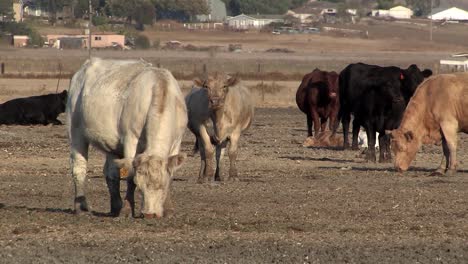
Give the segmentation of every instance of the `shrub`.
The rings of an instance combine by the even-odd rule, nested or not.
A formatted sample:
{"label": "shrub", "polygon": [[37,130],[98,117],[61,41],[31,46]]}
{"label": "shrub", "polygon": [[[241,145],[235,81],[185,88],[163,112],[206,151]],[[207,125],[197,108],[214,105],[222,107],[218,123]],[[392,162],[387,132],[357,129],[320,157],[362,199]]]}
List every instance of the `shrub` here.
{"label": "shrub", "polygon": [[150,47],[150,42],[148,38],[144,35],[138,35],[135,39],[135,48],[138,49],[149,49]]}
{"label": "shrub", "polygon": [[93,16],[92,21],[93,25],[98,26],[104,25],[108,24],[108,20],[107,17],[103,16]]}

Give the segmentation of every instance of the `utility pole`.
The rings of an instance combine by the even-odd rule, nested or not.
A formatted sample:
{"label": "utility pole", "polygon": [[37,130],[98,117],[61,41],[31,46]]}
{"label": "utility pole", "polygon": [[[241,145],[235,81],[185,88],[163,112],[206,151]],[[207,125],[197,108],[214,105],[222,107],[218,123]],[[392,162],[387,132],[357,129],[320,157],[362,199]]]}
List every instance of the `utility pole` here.
{"label": "utility pole", "polygon": [[91,50],[92,44],[91,46],[92,37],[91,33],[92,17],[92,0],[89,0],[89,14],[88,31],[88,58],[91,59]]}
{"label": "utility pole", "polygon": [[431,0],[430,13],[430,40],[432,43],[433,39],[433,16],[432,18],[433,14],[433,0]]}

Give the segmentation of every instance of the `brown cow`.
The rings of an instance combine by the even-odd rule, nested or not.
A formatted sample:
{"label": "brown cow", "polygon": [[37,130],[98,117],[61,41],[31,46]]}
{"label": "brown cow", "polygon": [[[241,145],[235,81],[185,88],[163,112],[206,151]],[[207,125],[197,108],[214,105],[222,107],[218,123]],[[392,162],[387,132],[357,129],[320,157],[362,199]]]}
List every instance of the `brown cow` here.
{"label": "brown cow", "polygon": [[399,171],[406,171],[414,158],[418,150],[423,143],[434,143],[442,139],[443,150],[445,159],[445,164],[443,158],[439,167],[432,175],[439,175],[444,174],[449,175],[454,174],[456,170],[456,159],[457,133],[460,132],[468,133],[468,73],[458,73],[454,74],[443,74],[435,76],[427,80],[417,88],[415,95],[412,97],[404,114],[400,127],[396,130],[391,131],[392,141],[392,148],[395,154],[395,168]]}
{"label": "brown cow", "polygon": [[307,119],[308,137],[312,136],[312,123],[314,127],[315,136],[317,136],[319,131],[325,131],[326,123],[329,117],[330,119],[329,126],[330,130],[335,131],[337,122],[336,122],[339,109],[338,78],[338,74],[334,71],[328,72],[315,69],[314,71],[304,76],[296,94],[296,102],[300,110],[307,115]]}

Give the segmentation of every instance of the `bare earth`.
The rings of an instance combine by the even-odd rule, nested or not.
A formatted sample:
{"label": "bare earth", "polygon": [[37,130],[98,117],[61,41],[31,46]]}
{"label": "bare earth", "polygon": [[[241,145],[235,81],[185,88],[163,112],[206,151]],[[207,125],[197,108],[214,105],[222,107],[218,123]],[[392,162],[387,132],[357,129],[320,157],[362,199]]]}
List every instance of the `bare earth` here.
{"label": "bare earth", "polygon": [[[172,190],[176,213],[172,217],[159,220],[106,217],[110,207],[106,184],[102,172],[104,160],[102,154],[92,149],[88,169],[88,198],[93,211],[90,215],[75,216],[72,211],[73,189],[69,166],[68,140],[64,126],[0,126],[0,263],[468,263],[468,135],[460,134],[458,147],[459,173],[452,177],[428,177],[429,172],[438,166],[442,155],[441,146],[423,146],[410,171],[402,175],[395,172],[390,164],[366,163],[356,152],[321,148],[303,148],[301,144],[306,137],[306,118],[295,106],[295,92],[300,81],[294,80],[268,81],[259,89],[260,78],[246,83],[252,90],[258,106],[256,116],[252,127],[241,139],[238,167],[241,181],[218,184],[196,184],[200,156],[191,154],[195,139],[188,131],[181,147],[190,157],[176,174]],[[256,72],[260,63],[264,72],[304,73],[317,68],[340,71],[348,63],[363,62],[406,67],[412,63],[433,69],[440,59],[453,53],[466,51],[467,25],[450,25],[435,28],[434,43],[427,43],[427,26],[401,24],[391,27],[383,22],[373,22],[367,26],[360,24],[350,28],[369,30],[369,39],[317,36],[282,35],[239,33],[147,32],[152,41],[180,40],[185,44],[226,46],[231,43],[243,43],[245,51],[241,53],[221,52],[217,53],[159,50],[122,52],[101,51],[94,54],[101,57],[142,58],[178,72],[197,72],[205,62],[209,71],[214,69],[232,72]],[[7,73],[30,73],[59,72],[58,65],[63,65],[64,73],[76,70],[86,58],[86,51],[61,51],[49,49],[18,49],[0,48],[0,62],[5,62]],[[0,78],[0,102],[19,97],[55,92],[57,88],[57,79],[10,79]],[[269,54],[262,51],[272,47],[288,48],[297,52],[290,54]],[[68,79],[62,79],[58,91],[68,88]],[[185,92],[191,87],[190,82],[181,80],[181,86]],[[58,34],[60,28],[48,29]],[[122,196],[126,187],[122,181]]]}
{"label": "bare earth", "polygon": [[[468,196],[467,135],[460,135],[459,155],[461,172],[453,177],[428,177],[429,171],[437,166],[441,156],[441,146],[424,146],[410,172],[400,175],[393,171],[391,164],[370,164],[357,157],[357,152],[326,149],[307,149],[300,146],[305,137],[305,117],[295,108],[259,108],[252,127],[241,141],[241,152],[239,160],[240,182],[220,184],[196,184],[200,156],[191,154],[182,169],[176,173],[173,189],[176,211],[173,217],[161,220],[149,220],[105,217],[109,207],[109,200],[102,172],[103,156],[93,150],[90,156],[88,188],[88,197],[93,210],[93,215],[76,216],[72,214],[72,184],[68,161],[68,145],[64,126],[27,127],[13,126],[0,126],[0,215],[0,263],[267,263],[466,263],[468,259],[468,226],[466,201]],[[183,143],[183,151],[190,154],[195,139],[188,132]]]}

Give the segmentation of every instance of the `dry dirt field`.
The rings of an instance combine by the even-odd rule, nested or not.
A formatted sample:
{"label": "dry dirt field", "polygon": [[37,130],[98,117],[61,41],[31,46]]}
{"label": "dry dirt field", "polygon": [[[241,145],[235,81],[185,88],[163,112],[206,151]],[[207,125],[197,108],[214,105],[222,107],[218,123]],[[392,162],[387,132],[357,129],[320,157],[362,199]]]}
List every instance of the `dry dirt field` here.
{"label": "dry dirt field", "polygon": [[[172,217],[158,220],[107,217],[109,199],[102,171],[104,160],[102,154],[92,149],[88,169],[88,197],[93,214],[77,216],[72,213],[73,191],[68,158],[68,142],[64,126],[0,126],[0,263],[468,263],[468,135],[460,134],[458,151],[459,173],[452,177],[429,177],[430,171],[438,166],[442,152],[440,146],[423,146],[409,172],[401,175],[394,171],[391,164],[366,163],[356,152],[322,148],[303,148],[301,144],[306,136],[305,116],[295,107],[294,95],[301,78],[290,80],[265,80],[266,88],[259,88],[260,79],[246,82],[253,91],[258,106],[253,126],[241,139],[238,165],[240,182],[196,184],[200,156],[192,154],[194,137],[187,131],[182,148],[189,156],[182,168],[176,172],[172,192],[176,211]],[[459,35],[446,31],[453,41],[429,43],[423,40],[424,30],[414,31],[414,26],[405,26],[408,43],[398,30],[387,31],[388,35],[377,30],[369,36],[383,34],[377,39],[346,38],[329,36],[286,36],[203,33],[157,32],[150,38],[165,41],[176,38],[186,43],[213,45],[244,42],[247,51],[242,53],[219,53],[167,51],[95,52],[97,56],[117,58],[144,58],[175,71],[198,72],[202,64],[207,63],[209,69],[249,72],[255,71],[260,61],[266,71],[307,72],[316,67],[338,71],[347,64],[359,61],[405,67],[412,63],[433,68],[440,58],[452,53],[466,51],[467,46],[457,39],[466,34],[465,25],[455,25]],[[87,52],[40,49],[18,49],[0,48],[0,61],[7,62],[7,71],[28,73],[57,72],[58,61],[71,72],[86,58]],[[0,102],[18,97],[55,92],[57,79],[0,79]],[[260,51],[272,47],[289,47],[297,52],[290,54],[267,54]],[[68,88],[68,79],[61,79],[59,90]],[[180,81],[185,92],[190,88],[190,81]],[[372,28],[386,28],[380,24]],[[126,185],[122,183],[122,195]]]}
{"label": "dry dirt field", "polygon": [[109,200],[102,172],[103,155],[93,150],[90,155],[88,189],[88,198],[93,210],[91,215],[76,216],[72,214],[73,192],[68,160],[68,145],[64,126],[42,126],[34,127],[0,126],[0,216],[0,263],[468,263],[468,223],[467,219],[468,177],[467,157],[468,137],[461,134],[459,150],[460,172],[455,177],[428,177],[429,171],[437,166],[441,156],[440,146],[427,146],[423,148],[409,172],[401,176],[393,171],[391,164],[370,164],[357,157],[358,152],[327,149],[302,148],[301,143],[306,134],[304,116],[294,108],[258,108],[253,126],[242,138],[239,160],[240,182],[220,184],[196,184],[200,156],[190,154],[195,139],[188,132],[183,142],[183,149],[189,156],[184,166],[176,173],[172,191],[176,212],[171,218],[156,220],[113,218],[105,216],[109,209]]}

